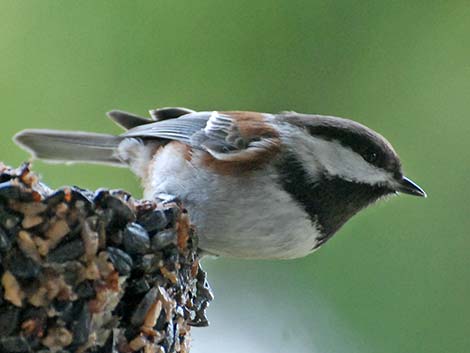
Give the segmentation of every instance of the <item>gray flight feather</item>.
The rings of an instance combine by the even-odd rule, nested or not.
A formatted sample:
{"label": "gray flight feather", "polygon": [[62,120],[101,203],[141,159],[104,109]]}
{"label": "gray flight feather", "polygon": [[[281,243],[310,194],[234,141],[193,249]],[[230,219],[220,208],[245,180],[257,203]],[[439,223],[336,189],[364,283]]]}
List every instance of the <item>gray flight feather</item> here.
{"label": "gray flight feather", "polygon": [[191,144],[191,137],[195,134],[204,129],[211,114],[210,112],[199,112],[185,115],[175,119],[169,119],[135,127],[122,135],[124,137],[134,137],[146,139],[147,138],[155,138],[177,140],[190,144]]}

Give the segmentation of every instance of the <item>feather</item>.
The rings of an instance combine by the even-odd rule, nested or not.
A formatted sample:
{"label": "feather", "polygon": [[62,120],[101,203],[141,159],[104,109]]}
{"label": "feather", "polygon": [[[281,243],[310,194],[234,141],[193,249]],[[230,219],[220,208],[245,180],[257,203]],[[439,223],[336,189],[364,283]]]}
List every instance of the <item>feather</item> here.
{"label": "feather", "polygon": [[121,166],[122,162],[113,154],[122,139],[121,137],[105,134],[101,134],[84,132],[62,131],[48,130],[30,129],[22,131],[15,136],[14,140],[18,145],[32,154],[33,158],[41,159],[52,162],[63,162],[70,163],[81,162],[111,164]]}

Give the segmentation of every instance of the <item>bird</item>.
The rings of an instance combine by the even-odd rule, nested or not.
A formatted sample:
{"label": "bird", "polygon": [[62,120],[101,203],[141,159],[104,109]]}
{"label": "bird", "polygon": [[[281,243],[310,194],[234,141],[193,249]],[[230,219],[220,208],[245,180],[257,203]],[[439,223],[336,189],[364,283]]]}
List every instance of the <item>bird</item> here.
{"label": "bird", "polygon": [[196,111],[176,106],[150,110],[150,119],[117,109],[107,113],[109,118],[127,131],[119,135],[74,131],[63,131],[43,129],[29,129],[19,132],[13,139],[19,146],[31,153],[33,158],[53,162],[75,163],[80,162],[105,164],[130,168],[141,180],[145,200],[179,200],[189,212],[191,221],[196,226],[201,254],[249,259],[291,259],[305,256],[319,249],[353,216],[363,209],[379,200],[401,193],[422,197],[426,197],[424,190],[404,175],[399,157],[390,143],[379,133],[353,120],[325,115],[304,114],[288,111],[277,113],[264,113],[245,111]]}

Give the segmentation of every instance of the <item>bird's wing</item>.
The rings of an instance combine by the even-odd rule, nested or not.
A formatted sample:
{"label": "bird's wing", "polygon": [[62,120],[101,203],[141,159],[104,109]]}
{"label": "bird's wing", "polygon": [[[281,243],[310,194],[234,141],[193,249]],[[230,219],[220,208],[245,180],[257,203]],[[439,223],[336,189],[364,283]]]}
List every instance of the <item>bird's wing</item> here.
{"label": "bird's wing", "polygon": [[204,129],[211,114],[207,112],[199,112],[185,115],[178,118],[159,121],[134,127],[122,135],[124,137],[135,137],[145,139],[160,139],[175,140],[190,144],[191,137],[198,132]]}
{"label": "bird's wing", "polygon": [[128,130],[138,126],[152,123],[156,121],[160,121],[170,119],[174,119],[182,116],[187,114],[194,113],[194,111],[186,108],[178,107],[167,107],[163,108],[155,109],[149,111],[151,119],[145,118],[132,113],[127,112],[119,110],[113,110],[107,113],[107,116],[117,124],[126,130]]}
{"label": "bird's wing", "polygon": [[135,127],[121,136],[126,137],[135,137],[145,139],[164,139],[180,141],[195,149],[204,151],[211,155],[215,160],[230,162],[249,162],[260,161],[278,151],[280,144],[279,135],[275,127],[271,125],[268,118],[264,114],[248,112],[199,112],[186,114],[178,118],[159,121]]}

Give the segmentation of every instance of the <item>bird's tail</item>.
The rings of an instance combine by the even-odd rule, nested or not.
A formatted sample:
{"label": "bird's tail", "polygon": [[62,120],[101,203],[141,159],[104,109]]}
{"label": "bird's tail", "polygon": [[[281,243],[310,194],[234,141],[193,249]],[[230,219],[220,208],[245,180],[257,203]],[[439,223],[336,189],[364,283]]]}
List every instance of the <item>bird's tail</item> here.
{"label": "bird's tail", "polygon": [[115,154],[117,148],[123,137],[106,134],[102,134],[85,132],[63,131],[52,130],[28,129],[20,132],[14,137],[14,141],[21,147],[31,153],[34,158],[45,160],[50,162],[75,163],[83,162],[88,163],[110,164],[120,166],[124,165]]}

